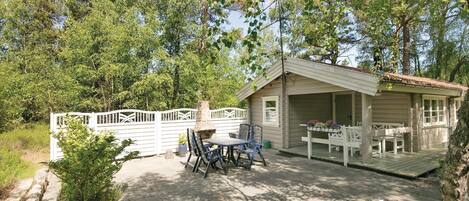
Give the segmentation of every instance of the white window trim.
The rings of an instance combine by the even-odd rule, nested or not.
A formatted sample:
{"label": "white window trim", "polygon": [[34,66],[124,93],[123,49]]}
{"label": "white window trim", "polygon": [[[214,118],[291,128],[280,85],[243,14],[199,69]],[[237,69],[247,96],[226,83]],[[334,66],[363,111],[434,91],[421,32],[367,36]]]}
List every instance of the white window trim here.
{"label": "white window trim", "polygon": [[[448,124],[447,123],[447,114],[448,116],[447,109],[447,98],[444,96],[424,95],[422,97],[422,119],[424,127],[439,126]],[[430,116],[430,122],[431,120],[431,115],[433,111],[432,112],[431,100],[443,100],[443,121],[441,122],[434,122],[426,123],[425,120],[425,100],[430,100],[430,108],[429,112]],[[438,119],[438,111],[437,113],[437,121]]]}
{"label": "white window trim", "polygon": [[[262,109],[263,125],[269,126],[273,126],[278,127],[279,125],[279,113],[280,115],[279,108],[279,97],[277,96],[265,96],[267,97],[262,97]],[[275,103],[276,112],[277,114],[274,122],[266,122],[266,115],[265,117],[266,111],[266,105],[265,105],[267,101],[275,101],[276,105]]]}
{"label": "white window trim", "polygon": [[[454,121],[454,126],[457,125],[457,124],[459,120],[457,114],[458,109],[460,109],[460,107],[461,107],[464,100],[464,98],[462,97],[458,97],[460,98],[455,98],[454,101],[454,105],[451,106],[452,110],[453,108],[453,113],[455,122]],[[459,107],[456,106],[456,102],[458,102],[459,106]]]}

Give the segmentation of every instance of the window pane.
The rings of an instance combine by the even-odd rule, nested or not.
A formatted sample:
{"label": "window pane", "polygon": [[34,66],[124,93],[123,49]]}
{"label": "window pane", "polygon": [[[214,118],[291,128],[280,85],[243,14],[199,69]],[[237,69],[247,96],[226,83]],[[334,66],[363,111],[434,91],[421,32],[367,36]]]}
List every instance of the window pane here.
{"label": "window pane", "polygon": [[435,100],[431,100],[431,104],[432,110],[437,110],[437,101]]}
{"label": "window pane", "polygon": [[439,120],[438,118],[439,122],[444,122],[444,112],[442,111],[440,111],[438,116]]}
{"label": "window pane", "polygon": [[438,110],[443,110],[444,108],[443,104],[443,100],[438,100]]}
{"label": "window pane", "polygon": [[430,123],[430,117],[426,117],[425,119],[425,123]]}
{"label": "window pane", "polygon": [[437,116],[438,118],[437,113],[436,111],[432,111],[431,114],[431,121],[433,122],[437,122]]}
{"label": "window pane", "polygon": [[424,113],[424,117],[430,117],[430,112],[426,111]]}
{"label": "window pane", "polygon": [[430,108],[430,100],[424,100],[424,110],[429,110]]}
{"label": "window pane", "polygon": [[266,107],[276,107],[276,101],[266,101]]}
{"label": "window pane", "polygon": [[267,122],[275,122],[276,120],[276,110],[274,109],[266,109],[266,113],[265,120]]}

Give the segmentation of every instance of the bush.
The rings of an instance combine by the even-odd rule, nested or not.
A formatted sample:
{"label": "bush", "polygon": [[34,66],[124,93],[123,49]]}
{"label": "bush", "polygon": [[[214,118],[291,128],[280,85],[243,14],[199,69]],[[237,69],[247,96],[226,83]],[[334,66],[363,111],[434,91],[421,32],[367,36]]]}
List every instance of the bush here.
{"label": "bush", "polygon": [[62,159],[48,163],[54,172],[61,180],[62,184],[62,188],[60,196],[61,200],[87,201],[94,200],[117,200],[118,198],[111,196],[116,195],[116,186],[112,183],[113,175],[119,171],[125,161],[129,160],[138,155],[138,152],[129,152],[118,161],[117,157],[123,154],[125,148],[132,144],[131,140],[124,140],[119,144],[114,136],[109,133],[97,133],[90,130],[77,119],[68,118],[66,121],[68,126],[65,130],[54,135],[58,140],[58,144],[62,149],[64,155]]}

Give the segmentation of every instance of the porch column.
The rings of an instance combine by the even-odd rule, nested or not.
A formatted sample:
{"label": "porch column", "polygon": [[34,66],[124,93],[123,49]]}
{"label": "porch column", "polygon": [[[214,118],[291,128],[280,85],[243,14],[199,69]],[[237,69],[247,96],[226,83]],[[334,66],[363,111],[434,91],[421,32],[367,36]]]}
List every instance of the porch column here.
{"label": "porch column", "polygon": [[252,99],[250,95],[247,99],[247,123],[251,124],[253,123],[252,120]]}
{"label": "porch column", "polygon": [[416,152],[421,150],[421,140],[423,124],[422,107],[422,98],[421,94],[412,94],[412,106],[411,104],[412,110],[412,138],[412,151]]}
{"label": "porch column", "polygon": [[365,163],[369,162],[371,160],[372,152],[371,142],[372,140],[372,96],[365,94],[361,93],[362,111],[362,130],[361,143],[360,152],[362,157],[362,161]]}

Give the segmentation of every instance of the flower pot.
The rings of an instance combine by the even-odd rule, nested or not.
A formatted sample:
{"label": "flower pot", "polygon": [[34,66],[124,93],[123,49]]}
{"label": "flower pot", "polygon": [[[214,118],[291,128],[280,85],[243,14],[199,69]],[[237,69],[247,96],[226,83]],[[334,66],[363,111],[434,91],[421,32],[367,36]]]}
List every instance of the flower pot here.
{"label": "flower pot", "polygon": [[181,156],[185,156],[187,152],[187,145],[185,144],[179,144],[178,149],[178,155]]}

